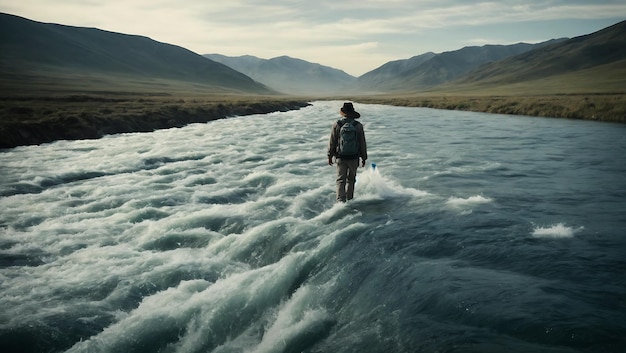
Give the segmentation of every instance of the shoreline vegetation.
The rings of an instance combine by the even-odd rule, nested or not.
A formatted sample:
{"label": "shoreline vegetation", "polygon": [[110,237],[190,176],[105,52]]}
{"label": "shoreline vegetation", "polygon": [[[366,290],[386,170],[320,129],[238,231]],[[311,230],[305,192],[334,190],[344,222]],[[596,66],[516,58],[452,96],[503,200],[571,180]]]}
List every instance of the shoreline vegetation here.
{"label": "shoreline vegetation", "polygon": [[411,107],[420,107],[438,109],[469,111],[487,113],[554,118],[561,118],[622,123],[626,123],[626,94],[565,94],[561,95],[523,96],[451,96],[447,95],[435,96],[384,96],[354,97],[355,101],[366,104],[378,104]]}
{"label": "shoreline vegetation", "polygon": [[349,100],[359,103],[469,111],[489,113],[589,120],[626,123],[626,94],[582,94],[531,96],[504,96],[394,95],[340,97],[243,96],[233,95],[212,95],[192,96],[182,95],[162,96],[134,94],[120,95],[91,93],[61,96],[0,97],[0,149],[53,142],[57,140],[95,139],[111,134],[135,132],[149,132],[160,129],[184,126],[193,123],[201,123],[230,117],[293,110],[308,106],[312,100]]}
{"label": "shoreline vegetation", "polygon": [[293,110],[310,105],[307,100],[285,97],[245,96],[151,96],[131,95],[117,96],[93,94],[75,94],[64,96],[18,97],[0,97],[0,149],[39,144],[62,140],[97,139],[106,135],[137,132],[151,132],[156,130],[183,126],[194,123],[201,123],[230,117]]}

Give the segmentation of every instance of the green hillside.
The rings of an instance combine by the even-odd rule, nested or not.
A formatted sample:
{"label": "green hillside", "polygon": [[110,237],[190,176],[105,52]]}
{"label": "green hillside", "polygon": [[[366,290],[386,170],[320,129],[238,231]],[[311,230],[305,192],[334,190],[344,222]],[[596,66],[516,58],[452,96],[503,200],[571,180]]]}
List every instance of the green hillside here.
{"label": "green hillside", "polygon": [[218,93],[271,94],[271,90],[248,77],[224,65],[214,62],[188,50],[177,46],[158,42],[146,37],[115,33],[93,28],[84,28],[42,23],[7,14],[0,14],[0,82],[4,94],[26,93],[30,90],[43,91],[105,91],[110,90],[162,92],[180,91]]}
{"label": "green hillside", "polygon": [[520,43],[511,45],[492,45],[465,47],[461,49],[438,54],[428,53],[405,60],[391,62],[359,77],[358,82],[361,89],[365,91],[376,92],[400,92],[410,90],[426,90],[436,86],[459,78],[477,68],[489,63],[496,62],[512,56],[545,46],[556,40],[543,43],[535,44]]}
{"label": "green hillside", "polygon": [[471,92],[487,94],[566,94],[593,93],[622,94],[626,92],[626,20],[617,24],[594,33],[544,47],[484,66],[455,81],[449,82],[434,89],[434,91],[459,92]]}

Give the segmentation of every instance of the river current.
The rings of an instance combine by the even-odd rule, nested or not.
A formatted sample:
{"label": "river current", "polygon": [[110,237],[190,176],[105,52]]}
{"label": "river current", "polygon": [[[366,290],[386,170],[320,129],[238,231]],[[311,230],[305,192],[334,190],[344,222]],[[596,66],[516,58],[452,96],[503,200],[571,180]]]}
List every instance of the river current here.
{"label": "river current", "polygon": [[315,102],[302,110],[231,118],[149,133],[111,135],[98,140],[64,141],[0,151],[0,351],[5,352],[561,352],[626,352],[626,125],[583,121],[355,104],[365,128],[370,157],[365,168],[359,168],[354,199],[342,205],[334,202],[335,169],[325,162],[329,132],[343,102]]}

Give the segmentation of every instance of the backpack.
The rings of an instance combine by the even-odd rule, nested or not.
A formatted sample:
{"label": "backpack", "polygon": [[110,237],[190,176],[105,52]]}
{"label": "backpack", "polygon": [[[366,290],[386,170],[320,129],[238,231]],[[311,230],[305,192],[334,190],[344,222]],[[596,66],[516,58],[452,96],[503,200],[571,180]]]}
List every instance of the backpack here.
{"label": "backpack", "polygon": [[358,157],[359,147],[356,126],[357,122],[352,119],[345,119],[337,123],[341,124],[340,130],[338,148],[338,153],[340,157],[350,157],[354,158]]}

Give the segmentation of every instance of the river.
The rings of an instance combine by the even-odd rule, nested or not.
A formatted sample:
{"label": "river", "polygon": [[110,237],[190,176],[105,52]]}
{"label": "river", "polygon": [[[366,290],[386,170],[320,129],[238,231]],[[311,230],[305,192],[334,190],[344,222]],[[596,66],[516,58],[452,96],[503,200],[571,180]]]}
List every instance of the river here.
{"label": "river", "polygon": [[334,203],[335,169],[326,163],[326,146],[332,123],[337,119],[341,101],[317,102],[300,110],[232,118],[153,132],[112,135],[98,140],[64,141],[0,151],[0,346],[3,352],[610,352],[625,352],[626,338],[626,125],[354,103],[365,129],[370,159],[358,172],[355,199],[343,204]]}

